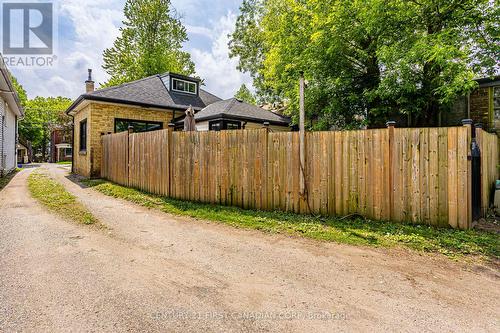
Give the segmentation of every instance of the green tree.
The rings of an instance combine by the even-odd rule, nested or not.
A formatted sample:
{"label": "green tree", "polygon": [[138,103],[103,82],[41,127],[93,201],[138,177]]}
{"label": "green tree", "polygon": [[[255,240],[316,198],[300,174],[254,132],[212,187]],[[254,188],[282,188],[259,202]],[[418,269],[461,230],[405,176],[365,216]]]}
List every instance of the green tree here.
{"label": "green tree", "polygon": [[242,84],[238,91],[236,92],[235,97],[236,98],[250,104],[255,105],[256,105],[256,101],[255,97],[245,84]]}
{"label": "green tree", "polygon": [[473,76],[491,74],[500,53],[494,36],[498,36],[498,7],[490,0],[422,0],[414,1],[384,0],[244,0],[230,44],[230,55],[239,57],[239,69],[252,74],[259,99],[281,98],[289,106],[288,110],[296,120],[298,105],[298,92],[297,81],[302,70],[308,81],[306,105],[312,127],[319,129],[357,126],[361,122],[373,125],[381,124],[388,118],[398,115],[407,115],[415,125],[436,125],[440,114],[448,110],[451,103],[459,96],[474,88]]}
{"label": "green tree", "polygon": [[103,86],[111,86],[170,71],[191,76],[196,70],[188,52],[182,51],[182,45],[187,39],[187,33],[179,18],[172,12],[170,0],[127,0],[124,10],[125,17],[124,26],[120,30],[121,34],[115,41],[113,47],[105,50],[103,54],[104,63],[103,68],[112,78]]}
{"label": "green tree", "polygon": [[14,76],[11,75],[11,80],[19,98],[22,107],[23,106],[24,107],[25,106],[28,99],[27,94],[24,88],[23,87]]}
{"label": "green tree", "polygon": [[27,100],[24,107],[25,115],[24,119],[19,122],[19,133],[22,137],[31,142],[32,146],[35,151],[40,151],[44,160],[45,160],[46,151],[49,143],[52,130],[56,127],[68,127],[71,123],[71,119],[65,114],[65,110],[70,106],[72,102],[69,98],[61,97],[37,97],[31,100]]}

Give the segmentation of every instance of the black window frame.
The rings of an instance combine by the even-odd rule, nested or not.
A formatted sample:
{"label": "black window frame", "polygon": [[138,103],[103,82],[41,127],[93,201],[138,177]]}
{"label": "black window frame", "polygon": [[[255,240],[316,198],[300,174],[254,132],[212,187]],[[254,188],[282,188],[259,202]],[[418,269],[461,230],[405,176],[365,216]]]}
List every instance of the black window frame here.
{"label": "black window frame", "polygon": [[[211,131],[232,130],[241,130],[242,128],[242,124],[240,121],[224,120],[217,120],[215,121],[210,121],[209,124],[209,130]],[[227,128],[231,126],[235,126],[235,128]]]}
{"label": "black window frame", "polygon": [[[119,133],[117,130],[117,122],[123,122],[128,123],[126,127],[127,128],[120,132],[122,132],[127,131],[129,126],[130,126],[134,127],[134,123],[141,123],[145,125],[146,126],[146,130],[138,130],[134,128],[134,132],[138,133],[149,132],[160,130],[163,130],[163,126],[164,126],[163,122],[150,121],[146,120],[129,119],[119,118],[115,118],[114,121],[114,133]],[[149,129],[147,128],[151,125],[156,127],[153,129]]]}
{"label": "black window frame", "polygon": [[[187,80],[174,77],[172,77],[171,80],[171,90],[175,92],[188,94],[193,95],[198,95],[198,91],[199,87],[197,82]],[[174,81],[176,81],[183,84],[187,87],[188,87],[186,91],[186,89],[177,89],[175,86]],[[189,85],[193,85],[195,91],[193,92],[189,91]]]}
{"label": "black window frame", "polygon": [[[224,129],[227,130],[240,130],[242,129],[242,125],[241,122],[237,121],[224,121],[223,126]],[[235,126],[237,127],[228,128],[231,126]]]}
{"label": "black window frame", "polygon": [[[65,159],[67,157],[71,157],[73,156],[73,152],[72,148],[64,148],[64,155]],[[69,154],[68,152],[69,150]]]}
{"label": "black window frame", "polygon": [[79,126],[79,151],[82,152],[86,152],[87,150],[88,127],[87,124],[88,124],[87,119],[83,119],[85,120],[80,121]]}
{"label": "black window frame", "polygon": [[494,86],[492,89],[492,105],[493,111],[492,109],[493,114],[492,117],[493,119],[493,123],[498,120],[500,120],[500,102],[496,102],[499,101],[500,101],[500,86]]}

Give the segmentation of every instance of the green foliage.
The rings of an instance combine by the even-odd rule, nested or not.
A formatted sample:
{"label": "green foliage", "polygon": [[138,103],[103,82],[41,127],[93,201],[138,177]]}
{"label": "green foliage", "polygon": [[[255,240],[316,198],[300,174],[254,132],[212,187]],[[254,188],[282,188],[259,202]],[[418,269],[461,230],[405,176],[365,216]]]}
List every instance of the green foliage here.
{"label": "green foliage", "polygon": [[476,87],[473,77],[494,74],[500,53],[500,47],[498,42],[500,9],[490,0],[425,0],[413,1],[389,0],[244,0],[230,44],[230,55],[239,57],[239,69],[252,74],[259,98],[271,102],[280,99],[289,106],[288,110],[296,121],[298,109],[298,80],[300,71],[304,71],[308,84],[306,95],[306,110],[313,129],[329,129],[333,127],[355,127],[365,123],[372,125],[383,124],[389,117],[410,115],[414,125],[437,125],[439,113],[448,112],[453,100]]}
{"label": "green foliage", "polygon": [[279,233],[347,244],[380,247],[389,247],[400,246],[420,251],[435,253],[440,253],[453,258],[462,257],[470,255],[482,257],[488,260],[497,260],[500,255],[500,240],[497,235],[493,233],[447,229],[440,229],[421,225],[371,221],[360,218],[343,218],[327,217],[319,218],[311,216],[279,212],[267,212],[183,201],[171,199],[150,194],[137,190],[120,186],[101,180],[91,180],[83,183],[108,196],[126,200],[146,207],[160,210],[166,213],[225,223],[232,226],[258,230],[273,233]]}
{"label": "green foliage", "polygon": [[170,71],[181,74],[191,75],[195,72],[194,65],[187,52],[182,51],[182,45],[187,39],[187,33],[179,18],[172,13],[170,0],[127,0],[124,10],[125,17],[124,26],[120,30],[121,34],[116,40],[112,48],[106,49],[103,54],[104,62],[103,67],[112,78],[103,86],[111,86]]}
{"label": "green foliage", "polygon": [[23,108],[26,104],[27,100],[28,100],[26,91],[25,90],[21,84],[19,83],[15,77],[11,75],[11,80],[19,98],[19,99]]}
{"label": "green foliage", "polygon": [[28,185],[31,195],[51,211],[71,221],[88,225],[99,223],[99,222],[73,195],[66,191],[64,187],[56,181],[45,175],[38,172],[33,172],[28,178]]}
{"label": "green foliage", "polygon": [[0,177],[0,191],[2,191],[10,182],[19,171],[19,169],[17,169],[12,172],[2,177]]}
{"label": "green foliage", "polygon": [[247,85],[243,84],[242,85],[238,91],[236,92],[235,97],[236,98],[250,104],[255,105],[256,105],[256,101],[255,97],[252,93],[246,86]]}
{"label": "green foliage", "polygon": [[19,133],[21,137],[31,142],[35,150],[41,150],[43,156],[50,139],[51,131],[56,127],[63,128],[71,126],[71,118],[65,114],[65,110],[70,106],[72,102],[69,98],[61,97],[38,97],[25,101],[25,116],[23,120],[19,122]]}
{"label": "green foliage", "polygon": [[43,156],[49,142],[52,129],[55,127],[68,130],[71,128],[71,118],[64,113],[72,102],[69,98],[61,97],[37,97],[31,100],[28,99],[26,92],[22,86],[15,77],[11,77],[13,83],[25,112],[24,119],[19,122],[19,135],[24,139],[29,140],[35,150],[41,150]]}

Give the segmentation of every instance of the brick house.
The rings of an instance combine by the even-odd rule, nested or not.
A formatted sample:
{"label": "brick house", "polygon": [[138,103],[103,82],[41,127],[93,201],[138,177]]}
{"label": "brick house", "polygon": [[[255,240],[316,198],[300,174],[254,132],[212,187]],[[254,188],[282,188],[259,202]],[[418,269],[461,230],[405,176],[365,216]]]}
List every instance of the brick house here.
{"label": "brick house", "polygon": [[71,128],[61,126],[53,129],[51,133],[50,144],[50,162],[55,163],[65,161],[72,161],[73,152],[72,145],[72,133]]}
{"label": "brick house", "polygon": [[496,132],[500,137],[500,76],[493,78],[486,78],[477,80],[479,87],[467,97],[467,106],[468,118],[472,119],[477,123],[481,123],[485,129],[491,132]]}
{"label": "brick house", "polygon": [[[280,114],[242,101],[235,98],[216,102],[208,106],[195,114],[196,128],[197,131],[215,131],[228,130],[251,129],[256,129],[261,128],[265,125],[273,131],[289,131],[291,120],[290,118]],[[176,130],[182,130],[184,125],[184,115],[173,120]]]}
{"label": "brick house", "polygon": [[463,119],[472,119],[475,124],[481,123],[484,129],[490,132],[497,133],[500,137],[500,76],[493,78],[485,78],[476,80],[479,87],[468,95],[457,99],[449,112],[443,116],[442,124],[445,126],[460,126]]}
{"label": "brick house", "polygon": [[[462,119],[472,119],[474,124],[481,123],[484,129],[490,132],[497,133],[500,137],[500,75],[492,78],[485,78],[477,79],[478,86],[474,91],[467,95],[458,97],[447,112],[442,112],[437,123],[433,124],[424,124],[427,126],[462,126]],[[407,115],[393,114],[372,122],[371,128],[381,128],[385,127],[385,123],[390,120],[396,121],[398,127],[413,127],[414,125]]]}
{"label": "brick house", "polygon": [[101,135],[125,131],[131,126],[135,132],[142,132],[166,129],[171,121],[185,112],[190,105],[196,112],[221,99],[201,88],[201,81],[198,79],[172,73],[151,76],[146,78],[117,86],[94,91],[94,82],[91,75],[93,71],[89,70],[89,76],[86,82],[86,93],[80,96],[65,112],[73,118],[73,172],[86,177],[95,177],[100,176],[102,148],[101,143]]}

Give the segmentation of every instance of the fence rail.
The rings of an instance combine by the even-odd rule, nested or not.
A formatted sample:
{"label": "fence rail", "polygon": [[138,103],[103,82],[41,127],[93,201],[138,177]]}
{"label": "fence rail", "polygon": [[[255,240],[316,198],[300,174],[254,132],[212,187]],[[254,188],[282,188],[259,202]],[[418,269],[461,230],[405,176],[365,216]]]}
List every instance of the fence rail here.
{"label": "fence rail", "polygon": [[[471,137],[470,127],[404,129],[392,128],[388,129],[306,133],[306,164],[304,168],[307,190],[307,196],[300,196],[299,182],[301,169],[299,154],[299,133],[270,133],[266,130],[207,132],[174,132],[166,130],[147,133],[107,135],[103,137],[103,154],[102,177],[117,183],[173,198],[264,210],[275,210],[326,215],[340,215],[358,214],[374,219],[417,222],[466,229],[471,226],[471,166],[469,162]],[[483,180],[489,185],[496,176],[497,150],[495,158],[483,157]],[[488,155],[497,149],[497,138],[480,131],[478,141]]]}

